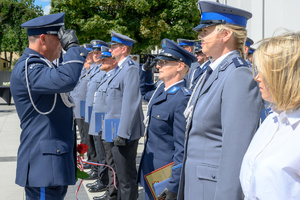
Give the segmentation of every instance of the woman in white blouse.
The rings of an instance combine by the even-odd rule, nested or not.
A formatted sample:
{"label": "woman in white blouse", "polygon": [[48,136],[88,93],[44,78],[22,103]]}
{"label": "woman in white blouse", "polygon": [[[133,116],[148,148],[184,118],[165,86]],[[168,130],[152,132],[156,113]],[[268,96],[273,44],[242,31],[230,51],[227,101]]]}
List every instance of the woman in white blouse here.
{"label": "woman in white blouse", "polygon": [[240,179],[245,198],[251,200],[300,200],[300,99],[300,32],[289,32],[273,38],[265,39],[260,46],[254,53],[254,63],[256,67],[254,70],[255,74],[255,79],[258,83],[264,100],[271,102],[273,111],[266,119],[260,127],[254,137],[244,157],[240,174]]}

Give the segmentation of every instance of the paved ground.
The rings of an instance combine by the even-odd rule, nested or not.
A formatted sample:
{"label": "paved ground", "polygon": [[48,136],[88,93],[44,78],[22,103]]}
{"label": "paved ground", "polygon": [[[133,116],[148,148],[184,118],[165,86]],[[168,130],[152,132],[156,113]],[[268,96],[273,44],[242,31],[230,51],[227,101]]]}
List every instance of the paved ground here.
{"label": "paved ground", "polygon": [[[21,131],[19,119],[16,112],[15,107],[13,103],[9,107],[0,97],[0,195],[0,199],[7,200],[25,200],[24,188],[21,187],[15,184],[16,164],[18,145],[19,147],[19,139]],[[77,198],[81,200],[92,200],[94,196],[99,196],[105,193],[90,193],[85,186],[87,183],[94,182],[85,180],[81,187],[78,194]],[[75,192],[77,188],[77,184],[76,186],[69,186],[68,192],[66,196],[65,200],[76,200]],[[140,160],[140,158],[143,148],[144,138],[141,138],[138,149],[137,167]],[[144,200],[144,195],[143,190],[140,186],[139,191],[140,194],[138,200]]]}

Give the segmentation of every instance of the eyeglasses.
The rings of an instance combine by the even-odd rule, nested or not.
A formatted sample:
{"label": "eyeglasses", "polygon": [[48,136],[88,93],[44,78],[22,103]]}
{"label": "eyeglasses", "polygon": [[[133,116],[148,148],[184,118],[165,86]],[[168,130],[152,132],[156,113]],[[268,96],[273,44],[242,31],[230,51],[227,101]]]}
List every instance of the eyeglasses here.
{"label": "eyeglasses", "polygon": [[162,67],[166,65],[167,63],[168,65],[168,61],[164,60],[158,60],[157,65],[161,66]]}
{"label": "eyeglasses", "polygon": [[124,46],[120,44],[113,44],[115,45],[111,45],[110,49],[113,50],[117,49],[119,46],[120,48]]}
{"label": "eyeglasses", "polygon": [[172,61],[162,60],[158,60],[157,64],[157,68],[160,67],[162,68],[168,66],[166,65],[176,64],[180,62],[181,61]]}

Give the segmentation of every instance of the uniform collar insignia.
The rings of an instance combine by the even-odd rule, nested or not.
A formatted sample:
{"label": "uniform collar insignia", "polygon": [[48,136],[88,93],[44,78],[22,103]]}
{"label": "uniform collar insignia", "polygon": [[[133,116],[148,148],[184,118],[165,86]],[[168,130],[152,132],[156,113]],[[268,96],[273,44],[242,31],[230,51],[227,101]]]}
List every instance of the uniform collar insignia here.
{"label": "uniform collar insignia", "polygon": [[229,64],[226,60],[223,64],[222,62],[222,64],[219,69],[221,70],[219,71],[222,71],[226,69]]}
{"label": "uniform collar insignia", "polygon": [[176,92],[179,88],[180,87],[175,87],[171,88],[168,92],[168,93],[172,94]]}

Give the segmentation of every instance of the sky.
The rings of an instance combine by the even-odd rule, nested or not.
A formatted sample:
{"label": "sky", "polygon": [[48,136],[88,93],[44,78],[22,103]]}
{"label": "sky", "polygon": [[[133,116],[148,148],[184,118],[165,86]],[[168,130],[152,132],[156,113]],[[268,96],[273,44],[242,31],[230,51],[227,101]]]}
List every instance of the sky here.
{"label": "sky", "polygon": [[51,0],[35,0],[35,5],[41,6],[43,11],[44,11],[44,13],[45,15],[49,14],[51,6],[50,7]]}

